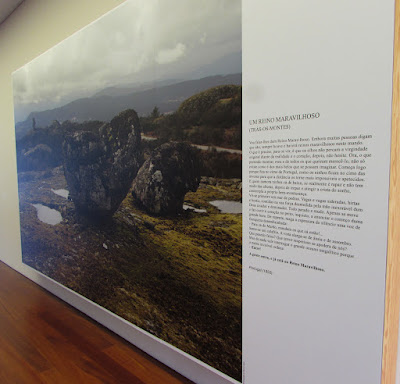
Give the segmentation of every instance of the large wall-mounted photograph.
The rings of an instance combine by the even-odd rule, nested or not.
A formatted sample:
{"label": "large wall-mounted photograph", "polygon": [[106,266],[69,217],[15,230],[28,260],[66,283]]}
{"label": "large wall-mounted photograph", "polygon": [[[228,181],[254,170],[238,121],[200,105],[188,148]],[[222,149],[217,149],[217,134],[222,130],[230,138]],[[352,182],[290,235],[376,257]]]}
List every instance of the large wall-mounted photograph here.
{"label": "large wall-mounted photograph", "polygon": [[14,72],[13,79],[22,254],[24,263],[142,329],[234,379],[241,381],[242,281],[242,103],[241,0],[127,0],[122,5]]}

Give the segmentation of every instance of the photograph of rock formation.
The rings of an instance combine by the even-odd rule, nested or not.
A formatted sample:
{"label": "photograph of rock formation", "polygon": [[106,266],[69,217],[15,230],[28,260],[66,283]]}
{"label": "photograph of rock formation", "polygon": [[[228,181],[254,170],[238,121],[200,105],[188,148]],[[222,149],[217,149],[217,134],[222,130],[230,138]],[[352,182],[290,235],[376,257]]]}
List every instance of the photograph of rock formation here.
{"label": "photograph of rock formation", "polygon": [[33,60],[13,74],[16,145],[20,210],[22,257],[24,263],[162,340],[174,346],[236,380],[241,381],[242,245],[242,131],[241,0],[188,0],[148,1],[128,0],[116,9]]}

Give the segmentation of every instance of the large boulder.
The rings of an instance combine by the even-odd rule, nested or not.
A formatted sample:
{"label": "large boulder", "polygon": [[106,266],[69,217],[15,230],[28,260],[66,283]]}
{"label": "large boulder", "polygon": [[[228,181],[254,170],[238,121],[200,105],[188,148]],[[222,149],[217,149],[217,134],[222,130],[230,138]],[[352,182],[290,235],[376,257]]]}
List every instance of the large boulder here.
{"label": "large boulder", "polygon": [[156,149],[143,165],[140,169],[133,183],[132,195],[140,205],[144,207],[149,213],[160,215],[172,215],[182,211],[183,203],[185,194],[189,191],[196,191],[199,185],[200,179],[200,164],[196,149],[188,144],[180,142],[171,142],[163,145]]}
{"label": "large boulder", "polygon": [[22,151],[19,157],[19,161],[18,166],[22,169],[30,171],[31,170],[43,170],[47,169],[52,162],[53,158],[53,152],[51,148],[47,145],[43,144],[39,144],[31,148],[26,151]]}
{"label": "large boulder", "polygon": [[112,119],[110,123],[103,124],[98,130],[80,130],[66,136],[63,144],[64,172],[68,185],[70,196],[73,201],[78,212],[93,219],[103,219],[111,217],[127,194],[134,178],[143,162],[141,146],[141,128],[137,113],[133,110],[127,110]]}
{"label": "large boulder", "polygon": [[16,145],[18,172],[35,170],[41,170],[60,166],[63,162],[63,156],[62,145],[66,134],[69,134],[81,130],[89,131],[92,130],[98,132],[99,128],[103,123],[98,121],[87,122],[80,124],[68,121],[61,123],[55,120],[49,126],[41,128],[35,127],[28,132],[23,138],[17,140]]}
{"label": "large boulder", "polygon": [[54,121],[50,126],[43,128],[33,128],[21,139],[17,140],[16,144],[17,158],[18,172],[25,171],[32,171],[42,170],[60,165],[62,162],[62,154],[61,147],[63,139],[64,131],[61,127],[59,121]]}

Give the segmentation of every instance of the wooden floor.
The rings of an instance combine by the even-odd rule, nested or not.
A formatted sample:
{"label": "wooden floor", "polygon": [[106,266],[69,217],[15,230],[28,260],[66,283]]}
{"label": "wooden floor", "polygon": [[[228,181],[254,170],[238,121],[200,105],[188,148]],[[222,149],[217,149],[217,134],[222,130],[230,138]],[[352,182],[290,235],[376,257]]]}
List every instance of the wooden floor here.
{"label": "wooden floor", "polygon": [[74,309],[4,264],[0,262],[0,384],[63,383],[87,383],[178,384],[191,382],[169,369]]}

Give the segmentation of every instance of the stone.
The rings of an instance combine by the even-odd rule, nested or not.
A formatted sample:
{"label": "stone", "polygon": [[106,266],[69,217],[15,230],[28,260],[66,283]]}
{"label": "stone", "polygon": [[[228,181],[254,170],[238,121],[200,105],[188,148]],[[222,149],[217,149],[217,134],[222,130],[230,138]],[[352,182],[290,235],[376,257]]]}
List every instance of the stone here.
{"label": "stone", "polygon": [[150,213],[158,215],[172,215],[182,212],[185,194],[190,191],[196,192],[200,182],[200,161],[198,155],[198,150],[186,143],[180,142],[170,142],[158,147],[145,162],[139,171],[133,183],[132,194],[136,201]]}
{"label": "stone", "polygon": [[21,167],[26,170],[44,170],[48,168],[53,156],[53,151],[48,145],[44,144],[39,144],[26,151],[24,151],[20,157],[20,161]]}
{"label": "stone", "polygon": [[[29,171],[36,171],[58,167],[63,164],[63,156],[62,145],[66,134],[75,132],[82,129],[87,130],[96,130],[104,123],[100,122],[89,122],[81,124],[75,123],[68,121],[63,122],[62,124],[55,120],[48,127],[40,128],[36,127],[28,132],[23,138],[17,140],[16,145],[18,172]],[[43,149],[47,152],[46,154]]]}
{"label": "stone", "polygon": [[141,145],[141,128],[137,113],[133,110],[126,110],[112,119],[110,123],[103,124],[97,131],[93,129],[89,130],[82,128],[78,131],[67,135],[63,143],[64,172],[71,198],[78,213],[94,220],[110,218],[118,208],[128,193],[132,182],[136,175],[143,161]]}

